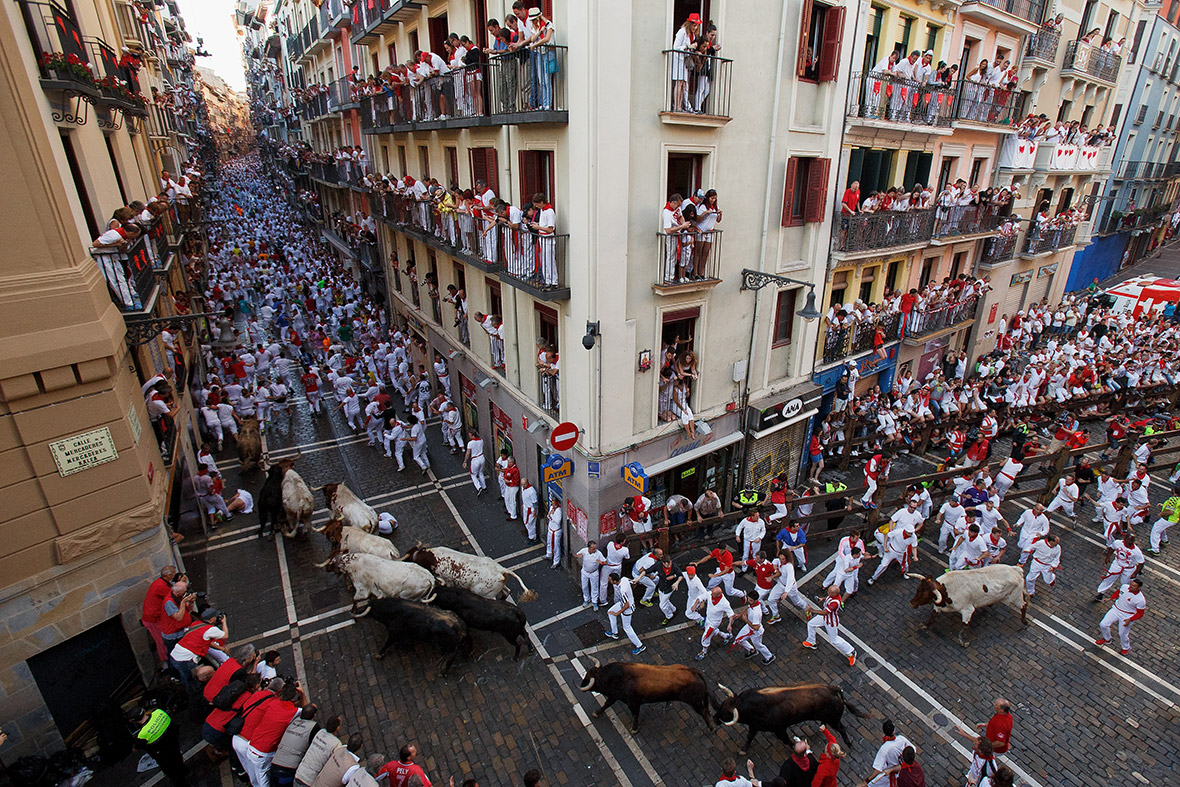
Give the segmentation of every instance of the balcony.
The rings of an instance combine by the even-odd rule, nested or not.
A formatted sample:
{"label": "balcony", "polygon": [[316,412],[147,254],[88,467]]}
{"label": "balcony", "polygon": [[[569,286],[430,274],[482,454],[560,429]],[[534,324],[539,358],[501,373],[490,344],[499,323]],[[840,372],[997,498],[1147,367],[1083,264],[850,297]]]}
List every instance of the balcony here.
{"label": "balcony", "polygon": [[1078,41],[1072,41],[1067,44],[1065,56],[1060,73],[1063,78],[1073,77],[1102,82],[1112,86],[1116,83],[1121,66],[1121,57],[1092,45]]}
{"label": "balcony", "polygon": [[321,35],[330,38],[335,38],[337,34],[349,28],[351,23],[350,11],[345,6],[342,0],[323,0],[319,8],[318,16]]}
{"label": "balcony", "polygon": [[853,73],[850,83],[846,114],[850,123],[880,127],[904,127],[932,133],[951,133],[952,111],[955,98],[953,89],[935,87],[881,72]]}
{"label": "balcony", "polygon": [[[884,330],[884,340],[886,344],[897,341],[900,337],[902,322],[900,313],[890,312],[879,316],[875,321],[858,322],[847,326],[828,325],[825,335],[821,363],[828,364],[837,362],[847,357],[869,352],[873,349],[874,338],[878,325]],[[872,373],[865,370],[862,374]]]}
{"label": "balcony", "polygon": [[301,114],[304,120],[309,121],[314,121],[329,114],[328,95],[325,91],[304,99]]}
{"label": "balcony", "polygon": [[689,232],[673,234],[657,233],[657,244],[658,252],[656,282],[652,288],[657,294],[667,295],[711,289],[721,282],[720,267],[723,231],[714,229],[706,233]]}
{"label": "balcony", "polygon": [[102,272],[113,302],[124,312],[146,312],[152,308],[157,286],[151,258],[145,237],[141,236],[128,244],[124,250],[116,247],[92,248],[90,253]]}
{"label": "balcony", "polygon": [[[37,62],[42,88],[47,91],[60,93],[65,97],[72,95],[93,99],[100,95],[94,80],[94,68],[82,39],[81,30],[76,19],[71,14],[56,3],[17,0]],[[75,122],[80,114],[84,118],[84,109],[78,106],[71,113],[69,100],[54,106],[54,121]]]}
{"label": "balcony", "polygon": [[1076,226],[1058,228],[1054,229],[1038,229],[1034,221],[1029,230],[1021,256],[1032,257],[1051,254],[1073,246],[1077,228]]}
{"label": "balcony", "polygon": [[849,216],[836,215],[835,222],[838,229],[836,243],[838,252],[847,255],[868,256],[864,253],[899,249],[912,246],[916,248],[926,245],[931,237],[935,220],[935,208],[927,208],[900,212],[890,211],[856,214]]}
{"label": "balcony", "polygon": [[979,20],[990,26],[998,27],[1007,31],[1022,34],[1033,34],[1040,28],[1044,17],[1046,0],[970,0],[961,6],[959,12],[965,16]]}
{"label": "balcony", "polygon": [[1057,53],[1061,35],[1060,31],[1046,27],[1042,27],[1029,36],[1025,53],[1026,59],[1034,61],[1031,65],[1036,69],[1039,63],[1051,66],[1055,65]]}
{"label": "balcony", "polygon": [[1168,164],[1164,162],[1154,162],[1139,160],[1122,160],[1115,173],[1116,179],[1127,180],[1160,180],[1168,175]]}
{"label": "balcony", "polygon": [[407,22],[417,17],[419,11],[426,3],[407,0],[357,0],[352,7],[352,44],[373,43],[381,36],[395,31],[399,22]]}
{"label": "balcony", "polygon": [[100,92],[97,103],[111,109],[118,109],[126,115],[137,117],[146,117],[147,112],[146,102],[139,91],[139,83],[136,74],[129,68],[121,68],[119,64],[120,60],[112,48],[100,39],[83,38],[83,40],[90,55],[91,62],[96,70],[95,79]]}
{"label": "balcony", "polygon": [[997,126],[1014,132],[1013,123],[1021,119],[1025,93],[992,87],[961,79],[959,101],[956,108],[955,119],[956,126],[987,126],[989,130],[995,130]]}
{"label": "balcony", "polygon": [[673,50],[667,50],[663,52],[665,60],[665,95],[660,115],[661,121],[668,124],[719,127],[729,122],[732,60]]}
{"label": "balcony", "polygon": [[157,45],[157,39],[152,28],[149,24],[142,21],[140,12],[130,4],[122,1],[114,3],[118,27],[125,43],[128,47],[134,49],[138,48],[140,55],[147,57],[154,57]]}
{"label": "balcony", "polygon": [[966,237],[976,235],[984,235],[993,233],[1010,217],[1001,215],[988,207],[976,205],[969,205],[937,209],[932,235],[932,242],[957,242]]}
{"label": "balcony", "polygon": [[1098,234],[1105,235],[1139,230],[1156,225],[1160,220],[1170,215],[1172,211],[1166,206],[1153,207],[1137,209],[1127,212],[1112,210],[1104,219]]}
{"label": "balcony", "polygon": [[570,296],[566,275],[568,235],[542,234],[523,228],[512,228],[502,222],[458,213],[440,211],[428,201],[416,201],[391,192],[380,194],[374,192],[372,201],[374,216],[381,221],[435,249],[496,275],[503,281],[544,301],[568,300]]}
{"label": "balcony", "polygon": [[1016,257],[1018,236],[1016,233],[1008,236],[994,236],[987,239],[984,244],[984,249],[979,261],[982,266],[996,266],[1012,260]]}
{"label": "balcony", "polygon": [[338,112],[348,109],[355,109],[359,107],[358,99],[356,95],[353,83],[347,78],[342,78],[329,84],[326,96],[326,104],[327,112]]}
{"label": "balcony", "polygon": [[533,48],[524,62],[515,55],[494,57],[486,66],[475,66],[435,76],[416,86],[404,85],[390,86],[388,92],[360,97],[362,129],[365,133],[379,134],[535,123],[568,123],[565,92],[566,46]]}
{"label": "balcony", "polygon": [[363,174],[360,167],[350,162],[313,162],[308,165],[308,170],[311,177],[326,185],[332,186],[345,187],[358,184]]}
{"label": "balcony", "polygon": [[931,306],[921,310],[915,309],[909,315],[904,336],[905,343],[912,346],[921,344],[938,335],[951,333],[974,322],[980,297],[974,295],[962,301]]}
{"label": "balcony", "polygon": [[1110,172],[1114,150],[1113,146],[1096,147],[1040,142],[1036,144],[1035,170],[1062,173],[1063,172]]}

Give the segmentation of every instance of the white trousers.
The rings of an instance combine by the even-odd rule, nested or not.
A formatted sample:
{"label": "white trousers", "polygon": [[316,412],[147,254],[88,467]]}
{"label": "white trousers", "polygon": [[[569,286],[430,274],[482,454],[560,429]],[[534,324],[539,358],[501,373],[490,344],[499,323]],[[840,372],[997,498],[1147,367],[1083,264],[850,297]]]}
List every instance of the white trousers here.
{"label": "white trousers", "polygon": [[414,460],[424,472],[429,468],[429,463],[427,455],[427,446],[424,440],[421,442],[415,442],[412,446],[412,455]]}
{"label": "white trousers", "polygon": [[765,659],[769,659],[772,655],[768,648],[763,644],[763,636],[764,632],[761,627],[758,631],[754,632],[748,624],[742,628],[738,635],[737,642],[743,651],[748,651],[752,650],[758,653]]}
{"label": "white trousers", "polygon": [[1130,650],[1129,632],[1131,623],[1123,618],[1118,611],[1113,606],[1103,618],[1099,625],[1102,638],[1107,640],[1111,640],[1111,628],[1117,621],[1121,650]]}
{"label": "white trousers", "polygon": [[859,581],[859,571],[844,572],[833,569],[823,583],[824,587],[829,587],[834,585],[841,586],[844,592],[849,595],[857,592]]}
{"label": "white trousers", "polygon": [[1158,552],[1160,549],[1161,541],[1166,541],[1166,531],[1175,523],[1163,518],[1159,518],[1153,525],[1150,536],[1150,543],[1151,549]]}
{"label": "white trousers", "polygon": [[658,591],[659,603],[659,607],[666,619],[672,619],[675,615],[676,609],[672,600],[673,594],[670,592],[666,593],[662,591]]}
{"label": "white trousers", "polygon": [[1054,584],[1055,580],[1055,573],[1050,567],[1034,560],[1026,577],[1025,589],[1029,596],[1035,595],[1036,582],[1038,578],[1051,588]]}
{"label": "white trousers", "polygon": [[517,520],[517,507],[519,486],[509,486],[505,485],[505,503],[508,514],[510,520]]}
{"label": "white trousers", "polygon": [[642,585],[646,588],[642,600],[649,603],[655,594],[657,586],[657,581],[655,577],[649,576],[634,580],[635,584]]}
{"label": "white trousers", "polygon": [[816,615],[807,622],[807,634],[806,643],[815,644],[817,632],[822,629],[826,632],[829,642],[843,655],[848,656],[853,653],[853,647],[839,635],[839,626],[830,626],[826,624],[822,615]]}
{"label": "white trousers", "polygon": [[618,602],[610,608],[608,616],[612,633],[618,634],[618,629],[621,623],[624,632],[628,638],[636,648],[641,647],[641,642],[634,630],[632,623],[633,611],[622,612],[622,603]]}
{"label": "white trousers", "polygon": [[536,539],[537,535],[536,530],[536,508],[525,508],[523,512],[523,523],[526,530],[527,536],[530,540]]}
{"label": "white trousers", "polygon": [[551,529],[547,531],[546,552],[546,557],[552,557],[552,566],[557,566],[560,564],[562,555],[562,533],[560,529],[556,530]]}
{"label": "white trousers", "polygon": [[866,476],[866,482],[867,486],[866,491],[862,497],[860,502],[867,503],[871,503],[878,486],[877,480],[870,477]]}
{"label": "white trousers", "polygon": [[1046,514],[1059,510],[1064,512],[1073,519],[1076,515],[1074,509],[1074,502],[1061,497],[1056,496],[1045,510]]}
{"label": "white trousers", "polygon": [[599,599],[598,588],[598,571],[590,573],[581,572],[582,593],[584,602],[587,603],[597,604]]}
{"label": "white trousers", "polygon": [[734,588],[734,574],[731,570],[731,572],[711,579],[706,586],[710,590],[720,585],[724,587],[725,594],[734,597],[744,597],[744,592]]}
{"label": "white trousers", "polygon": [[473,458],[470,464],[469,471],[472,482],[477,491],[486,490],[486,480],[483,473],[484,465],[484,461],[483,457]]}
{"label": "white trousers", "polygon": [[806,610],[808,606],[806,602],[800,594],[796,585],[787,586],[777,582],[770,591],[767,602],[772,616],[779,617],[779,601],[785,595],[793,605],[802,610]]}
{"label": "white trousers", "polygon": [[883,552],[880,564],[872,576],[870,580],[875,581],[881,576],[891,564],[897,563],[904,574],[908,569],[908,561],[906,553],[891,550]]}
{"label": "white trousers", "polygon": [[1122,587],[1120,585],[1129,583],[1131,577],[1134,572],[1134,568],[1124,568],[1116,562],[1112,562],[1097,589],[1097,593],[1101,594],[1107,592],[1112,588]]}
{"label": "white trousers", "polygon": [[[761,547],[762,539],[754,540],[749,540],[743,539],[743,552],[742,559],[743,563],[746,561],[754,560]],[[743,574],[748,570],[748,566],[743,565],[741,569]]]}
{"label": "white trousers", "polygon": [[687,618],[694,622],[699,622],[703,620],[702,614],[694,609],[694,607],[698,601],[708,598],[708,596],[690,596],[687,601],[685,612]]}
{"label": "white trousers", "polygon": [[599,572],[600,580],[600,584],[599,597],[603,603],[608,602],[610,595],[610,586],[609,579],[612,574],[621,574],[621,566],[617,566],[603,565]]}

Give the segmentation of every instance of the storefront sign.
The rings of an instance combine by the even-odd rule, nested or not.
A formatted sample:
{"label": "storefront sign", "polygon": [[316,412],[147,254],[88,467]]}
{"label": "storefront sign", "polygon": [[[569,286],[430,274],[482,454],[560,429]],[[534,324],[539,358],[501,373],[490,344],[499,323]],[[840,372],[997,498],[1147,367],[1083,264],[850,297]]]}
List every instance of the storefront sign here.
{"label": "storefront sign", "polygon": [[599,539],[606,539],[613,535],[623,524],[623,532],[630,532],[631,528],[630,519],[626,517],[620,517],[617,509],[609,509],[600,516],[600,520]]}
{"label": "storefront sign", "polygon": [[715,431],[705,436],[697,439],[684,442],[679,439],[673,443],[669,454],[668,459],[672,459],[694,450],[710,443],[715,435]]}
{"label": "storefront sign", "polygon": [[567,501],[567,506],[566,510],[567,518],[573,525],[576,531],[583,542],[588,541],[588,518],[586,512],[571,501]]}
{"label": "storefront sign", "polygon": [[782,407],[782,413],[783,417],[788,419],[803,411],[804,405],[802,398],[795,398],[784,403]]}
{"label": "storefront sign", "polygon": [[600,478],[600,469],[601,467],[600,462],[587,462],[587,473],[589,478]]}
{"label": "storefront sign", "polygon": [[[896,366],[898,344],[892,344],[886,350],[886,357],[883,361],[871,352],[853,360],[862,379],[871,375],[884,372]],[[837,382],[846,368],[847,364],[838,364],[834,366],[814,374],[812,380],[823,387],[827,391],[834,389]]]}
{"label": "storefront sign", "polygon": [[638,462],[634,462],[624,465],[621,471],[622,476],[625,482],[642,494],[646,491],[648,477],[647,476],[642,465]]}
{"label": "storefront sign", "polygon": [[99,429],[77,435],[73,437],[50,443],[49,447],[60,475],[65,477],[117,459],[118,455],[109,427],[103,427]]}
{"label": "storefront sign", "polygon": [[558,454],[554,454],[550,458],[543,471],[544,479],[546,483],[548,483],[569,477],[573,474],[574,463],[570,460]]}
{"label": "storefront sign", "polygon": [[690,477],[695,474],[696,470],[696,466],[691,466],[681,472],[680,477],[682,480]]}
{"label": "storefront sign", "polygon": [[990,310],[989,315],[987,322],[989,325],[994,323],[996,319],[998,312],[998,308],[999,304],[997,303],[992,305]]}

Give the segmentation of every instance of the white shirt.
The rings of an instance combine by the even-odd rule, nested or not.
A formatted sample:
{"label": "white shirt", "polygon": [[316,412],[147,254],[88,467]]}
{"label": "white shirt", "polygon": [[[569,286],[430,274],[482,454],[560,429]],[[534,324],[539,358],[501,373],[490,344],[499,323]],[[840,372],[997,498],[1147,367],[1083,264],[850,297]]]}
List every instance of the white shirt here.
{"label": "white shirt", "polygon": [[1032,559],[1038,563],[1050,569],[1055,569],[1060,565],[1061,551],[1060,543],[1050,547],[1045,540],[1037,540],[1032,548]]}
{"label": "white shirt", "polygon": [[625,560],[629,559],[630,555],[629,547],[624,546],[619,548],[613,540],[607,544],[606,551],[607,565],[611,567],[620,567]]}
{"label": "white shirt", "polygon": [[588,547],[583,547],[575,556],[580,559],[582,573],[586,575],[596,575],[601,564],[605,562],[601,552],[597,551],[591,552]]}
{"label": "white shirt", "polygon": [[966,510],[962,505],[957,504],[953,505],[949,501],[940,508],[940,513],[943,517],[944,524],[949,527],[957,529],[965,518]]}
{"label": "white shirt", "polygon": [[647,553],[633,563],[632,577],[638,578],[641,571],[648,571],[654,567],[658,562],[652,553]]}
{"label": "white shirt", "polygon": [[705,606],[705,622],[707,628],[717,628],[724,618],[733,616],[733,609],[723,594],[715,603],[711,596],[706,599]]}
{"label": "white shirt", "polygon": [[740,539],[749,542],[762,540],[766,533],[765,523],[761,519],[755,520],[748,517],[739,522],[735,530],[735,536]]}
{"label": "white shirt", "polygon": [[1129,584],[1123,584],[1112,607],[1121,621],[1127,621],[1141,610],[1145,610],[1146,606],[1145,595],[1141,592],[1131,594]]}
{"label": "white shirt", "polygon": [[[903,750],[912,745],[904,736],[898,735],[892,740],[883,742],[874,758],[873,771],[884,771],[900,764]],[[890,777],[883,773],[868,783],[870,787],[884,787],[890,783]]]}
{"label": "white shirt", "polygon": [[552,532],[557,532],[561,530],[562,520],[563,515],[561,506],[559,506],[554,509],[550,510],[547,516],[548,520],[548,529]]}
{"label": "white shirt", "polygon": [[1049,529],[1049,520],[1044,514],[1036,515],[1032,509],[1028,509],[1021,515],[1016,524],[1020,531],[1020,543],[1025,544],[1031,543],[1035,539],[1048,533]]}

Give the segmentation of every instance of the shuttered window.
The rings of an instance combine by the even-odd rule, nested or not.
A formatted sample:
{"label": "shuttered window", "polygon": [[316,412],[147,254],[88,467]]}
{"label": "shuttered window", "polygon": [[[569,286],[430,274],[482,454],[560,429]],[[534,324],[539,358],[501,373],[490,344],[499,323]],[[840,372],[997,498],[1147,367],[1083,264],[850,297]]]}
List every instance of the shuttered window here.
{"label": "shuttered window", "polygon": [[841,7],[829,7],[825,15],[823,25],[822,45],[819,56],[819,63],[818,80],[822,82],[837,80],[840,60],[841,44],[845,15],[845,9]]}
{"label": "shuttered window", "polygon": [[519,152],[520,198],[520,206],[526,206],[532,204],[533,196],[538,193],[544,194],[550,203],[555,203],[552,186],[553,180],[553,156],[552,151],[524,150]]}
{"label": "shuttered window", "polygon": [[792,157],[787,162],[783,201],[782,226],[789,227],[807,223],[823,221],[827,207],[826,202],[831,160],[826,158]]}
{"label": "shuttered window", "polygon": [[804,0],[800,20],[800,35],[797,59],[797,76],[802,80],[819,82],[836,81],[839,70],[841,43],[846,11],[843,7],[814,3],[810,0]]}
{"label": "shuttered window", "polygon": [[470,152],[471,160],[472,186],[475,181],[482,180],[499,196],[500,192],[498,182],[498,162],[496,148],[472,148]]}

